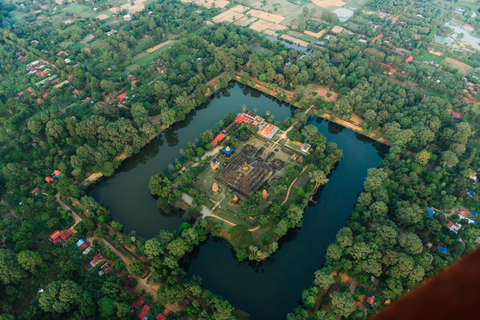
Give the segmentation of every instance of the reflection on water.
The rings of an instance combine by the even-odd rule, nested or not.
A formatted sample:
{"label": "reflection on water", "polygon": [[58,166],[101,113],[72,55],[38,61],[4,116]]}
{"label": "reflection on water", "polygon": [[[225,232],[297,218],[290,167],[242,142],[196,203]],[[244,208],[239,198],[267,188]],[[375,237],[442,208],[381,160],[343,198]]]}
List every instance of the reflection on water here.
{"label": "reflection on water", "polygon": [[[314,273],[323,263],[327,247],[335,238],[336,232],[345,225],[354,207],[358,193],[362,191],[367,169],[378,165],[386,151],[386,147],[329,121],[314,117],[309,123],[316,126],[330,141],[335,142],[345,155],[329,177],[329,182],[321,188],[304,215],[303,226],[287,233],[279,242],[279,249],[273,256],[261,262],[248,261],[239,263],[226,240],[211,237],[182,259],[181,263],[189,277],[196,275],[202,278],[204,288],[223,296],[235,306],[250,313],[252,320],[285,319],[287,313],[297,306],[302,291],[311,285]],[[205,130],[210,129],[230,111],[237,113],[242,111],[241,107],[244,103],[250,110],[257,108],[259,115],[270,111],[278,121],[292,116],[294,110],[288,105],[248,87],[235,84],[232,88],[220,91],[207,103],[187,116],[185,121],[173,125],[148,145],[138,154],[125,161],[119,171],[111,177],[102,180],[89,194],[112,211],[113,218],[124,225],[125,233],[135,229],[139,235],[149,238],[157,235],[160,229],[172,230],[178,228],[182,221],[178,214],[170,217],[158,208],[148,189],[148,183],[151,176],[163,170],[180,155],[179,150]]]}

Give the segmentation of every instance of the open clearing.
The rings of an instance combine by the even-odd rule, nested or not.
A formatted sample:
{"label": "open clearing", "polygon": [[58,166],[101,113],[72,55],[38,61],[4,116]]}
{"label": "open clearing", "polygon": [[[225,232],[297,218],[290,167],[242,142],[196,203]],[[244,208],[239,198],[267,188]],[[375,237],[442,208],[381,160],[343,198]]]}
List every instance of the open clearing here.
{"label": "open clearing", "polygon": [[249,9],[248,7],[244,7],[244,6],[239,5],[226,11],[212,18],[213,22],[217,23],[224,22],[233,22],[239,20],[240,20],[246,17],[243,13]]}
{"label": "open clearing", "polygon": [[306,30],[303,32],[306,34],[312,36],[316,38],[320,38],[321,37],[326,33],[326,29],[324,29],[316,33]]}
{"label": "open clearing", "polygon": [[67,25],[73,23],[73,20],[67,19],[69,20],[64,20],[63,23],[65,23]]}
{"label": "open clearing", "polygon": [[312,0],[312,3],[320,7],[331,11],[339,8],[345,5],[348,2],[344,2],[340,0]]}
{"label": "open clearing", "polygon": [[146,52],[151,53],[169,44],[173,42],[173,40],[169,40],[160,44],[150,48],[146,50]]}
{"label": "open clearing", "polygon": [[285,17],[257,10],[253,9],[249,11],[248,10],[247,14],[250,14],[255,17],[274,23],[280,24],[285,18]]}
{"label": "open clearing", "polygon": [[98,16],[95,18],[102,20],[109,18],[109,16],[105,14],[102,14]]}
{"label": "open clearing", "polygon": [[138,0],[134,2],[134,5],[131,5],[131,3],[127,3],[120,6],[120,10],[125,9],[129,11],[129,13],[133,13],[138,12],[144,9],[145,7],[144,3],[143,5],[144,0]]}
{"label": "open clearing", "polygon": [[354,33],[340,26],[334,26],[336,27],[332,28],[331,32],[336,33],[336,34],[344,32],[345,33],[349,34],[353,34]]}
{"label": "open clearing", "polygon": [[470,70],[474,69],[470,66],[462,62],[449,57],[445,57],[445,61],[446,61],[448,65],[454,68],[458,68],[462,74],[467,75],[469,74]]}
{"label": "open clearing", "polygon": [[266,20],[259,19],[258,21],[252,24],[249,28],[256,31],[261,32],[264,30],[269,28],[273,23],[269,21],[264,21]]}
{"label": "open clearing", "polygon": [[81,43],[86,44],[91,41],[95,38],[95,36],[91,34],[89,34],[83,38],[80,42]]}

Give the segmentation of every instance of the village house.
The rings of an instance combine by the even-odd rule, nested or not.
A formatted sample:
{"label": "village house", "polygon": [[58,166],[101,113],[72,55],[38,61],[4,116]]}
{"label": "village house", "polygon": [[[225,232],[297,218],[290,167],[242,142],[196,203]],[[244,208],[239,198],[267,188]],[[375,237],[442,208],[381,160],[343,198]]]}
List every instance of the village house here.
{"label": "village house", "polygon": [[35,187],[31,192],[31,194],[36,195],[38,195],[41,191],[41,190],[39,187]]}
{"label": "village house", "polygon": [[450,220],[449,221],[448,219],[446,224],[447,228],[456,233],[457,233],[459,229],[460,230],[462,226],[461,225]]}
{"label": "village house", "polygon": [[137,316],[139,319],[146,320],[148,319],[148,315],[147,315],[150,310],[150,307],[148,305],[144,305],[143,307]]}
{"label": "village house", "polygon": [[127,98],[127,93],[125,92],[117,96],[117,99],[121,102],[126,101],[128,97]]}

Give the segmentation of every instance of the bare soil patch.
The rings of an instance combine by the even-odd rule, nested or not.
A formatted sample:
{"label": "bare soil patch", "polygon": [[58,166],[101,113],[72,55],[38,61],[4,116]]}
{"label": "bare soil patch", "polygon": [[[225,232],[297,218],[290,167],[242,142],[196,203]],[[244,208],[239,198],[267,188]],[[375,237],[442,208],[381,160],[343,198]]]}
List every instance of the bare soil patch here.
{"label": "bare soil patch", "polygon": [[269,28],[273,23],[269,21],[264,21],[266,20],[259,19],[259,20],[252,24],[249,28],[256,31],[261,32],[264,30]]}
{"label": "bare soil patch", "polygon": [[118,12],[118,8],[114,7],[113,7],[108,10],[114,13],[117,13]]}
{"label": "bare soil patch", "polygon": [[145,7],[141,0],[137,0],[132,7],[131,3],[128,3],[121,5],[120,9],[125,9],[129,11],[129,13],[133,13],[138,12],[144,9]]}
{"label": "bare soil patch", "polygon": [[312,0],[312,3],[320,7],[331,11],[339,8],[345,5],[348,2],[346,2],[339,0]]}
{"label": "bare soil patch", "polygon": [[458,68],[462,74],[466,75],[469,74],[469,73],[472,68],[472,67],[462,62],[455,59],[449,57],[445,57],[445,59],[448,65],[454,68]]}
{"label": "bare soil patch", "polygon": [[250,14],[255,17],[274,23],[280,24],[285,18],[285,17],[278,15],[272,14],[265,12],[253,9],[247,12]]}
{"label": "bare soil patch", "polygon": [[67,19],[69,20],[64,20],[63,22],[67,25],[74,22],[73,20]]}
{"label": "bare soil patch", "polygon": [[167,45],[173,41],[171,40],[169,40],[160,44],[150,48],[146,50],[146,52],[151,53]]}
{"label": "bare soil patch", "polygon": [[316,33],[306,30],[303,32],[306,34],[312,36],[316,38],[320,38],[321,37],[326,33],[326,29],[322,30]]}
{"label": "bare soil patch", "polygon": [[105,19],[109,18],[109,16],[105,14],[102,14],[96,17],[96,18],[101,20],[105,20]]}
{"label": "bare soil patch", "polygon": [[331,31],[334,33],[338,34],[341,33],[353,34],[354,33],[340,26],[335,26]]}
{"label": "bare soil patch", "polygon": [[[239,6],[233,8],[232,8],[212,18],[213,22],[217,23],[226,22],[232,22],[243,19],[243,18],[247,16],[241,13],[246,7],[240,6],[243,8],[238,8]],[[234,19],[235,16],[235,21]]]}

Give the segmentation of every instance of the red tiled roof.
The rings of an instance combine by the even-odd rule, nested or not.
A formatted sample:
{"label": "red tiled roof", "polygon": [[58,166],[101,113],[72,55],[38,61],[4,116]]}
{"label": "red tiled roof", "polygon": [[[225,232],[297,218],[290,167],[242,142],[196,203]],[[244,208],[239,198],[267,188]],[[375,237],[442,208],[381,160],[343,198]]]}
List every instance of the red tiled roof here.
{"label": "red tiled roof", "polygon": [[75,94],[80,91],[78,89],[74,89],[73,94]]}
{"label": "red tiled roof", "polygon": [[57,169],[57,170],[54,171],[53,174],[59,176],[57,175],[61,175],[61,171]]}
{"label": "red tiled roof", "polygon": [[55,240],[61,236],[62,232],[58,230],[57,230],[53,232],[49,237],[51,240]]}
{"label": "red tiled roof", "polygon": [[127,95],[127,93],[125,92],[117,96],[118,99],[125,99]]}
{"label": "red tiled roof", "polygon": [[140,296],[132,303],[131,308],[135,309],[137,308],[145,302],[145,299],[143,295]]}
{"label": "red tiled roof", "polygon": [[138,315],[137,316],[138,318],[143,319],[148,312],[149,312],[150,308],[148,305],[144,305],[142,309]]}
{"label": "red tiled roof", "polygon": [[49,176],[45,178],[45,180],[48,184],[49,183],[53,181],[53,178]]}
{"label": "red tiled roof", "polygon": [[398,71],[398,68],[394,68],[391,66],[387,64],[383,63],[376,61],[378,62],[373,63],[376,64],[380,64],[381,66],[390,68],[390,72],[395,73]]}
{"label": "red tiled roof", "polygon": [[48,95],[48,93],[46,93],[42,95],[42,98],[46,98]]}
{"label": "red tiled roof", "polygon": [[368,303],[371,305],[374,305],[375,303],[375,301],[371,296],[367,298],[366,301]]}
{"label": "red tiled roof", "polygon": [[166,317],[161,313],[159,313],[156,318],[156,320],[166,320]]}
{"label": "red tiled roof", "polygon": [[100,254],[96,254],[93,258],[90,263],[93,266],[95,266],[99,261],[103,259],[103,256]]}
{"label": "red tiled roof", "polygon": [[83,251],[89,246],[89,242],[87,241],[83,243],[77,248],[81,251]]}
{"label": "red tiled roof", "polygon": [[65,230],[61,235],[62,240],[68,240],[68,238],[69,238],[73,235],[71,231],[67,230]]}
{"label": "red tiled roof", "polygon": [[217,135],[214,139],[211,144],[212,144],[213,147],[216,147],[219,141],[220,142],[225,136],[226,135],[221,133]]}
{"label": "red tiled roof", "polygon": [[410,56],[406,58],[405,61],[407,63],[411,62],[413,60],[413,56]]}
{"label": "red tiled roof", "polygon": [[33,194],[37,195],[41,190],[39,187],[35,187],[32,191],[32,195]]}
{"label": "red tiled roof", "polygon": [[447,227],[450,228],[455,224],[451,221],[449,219],[447,222]]}

